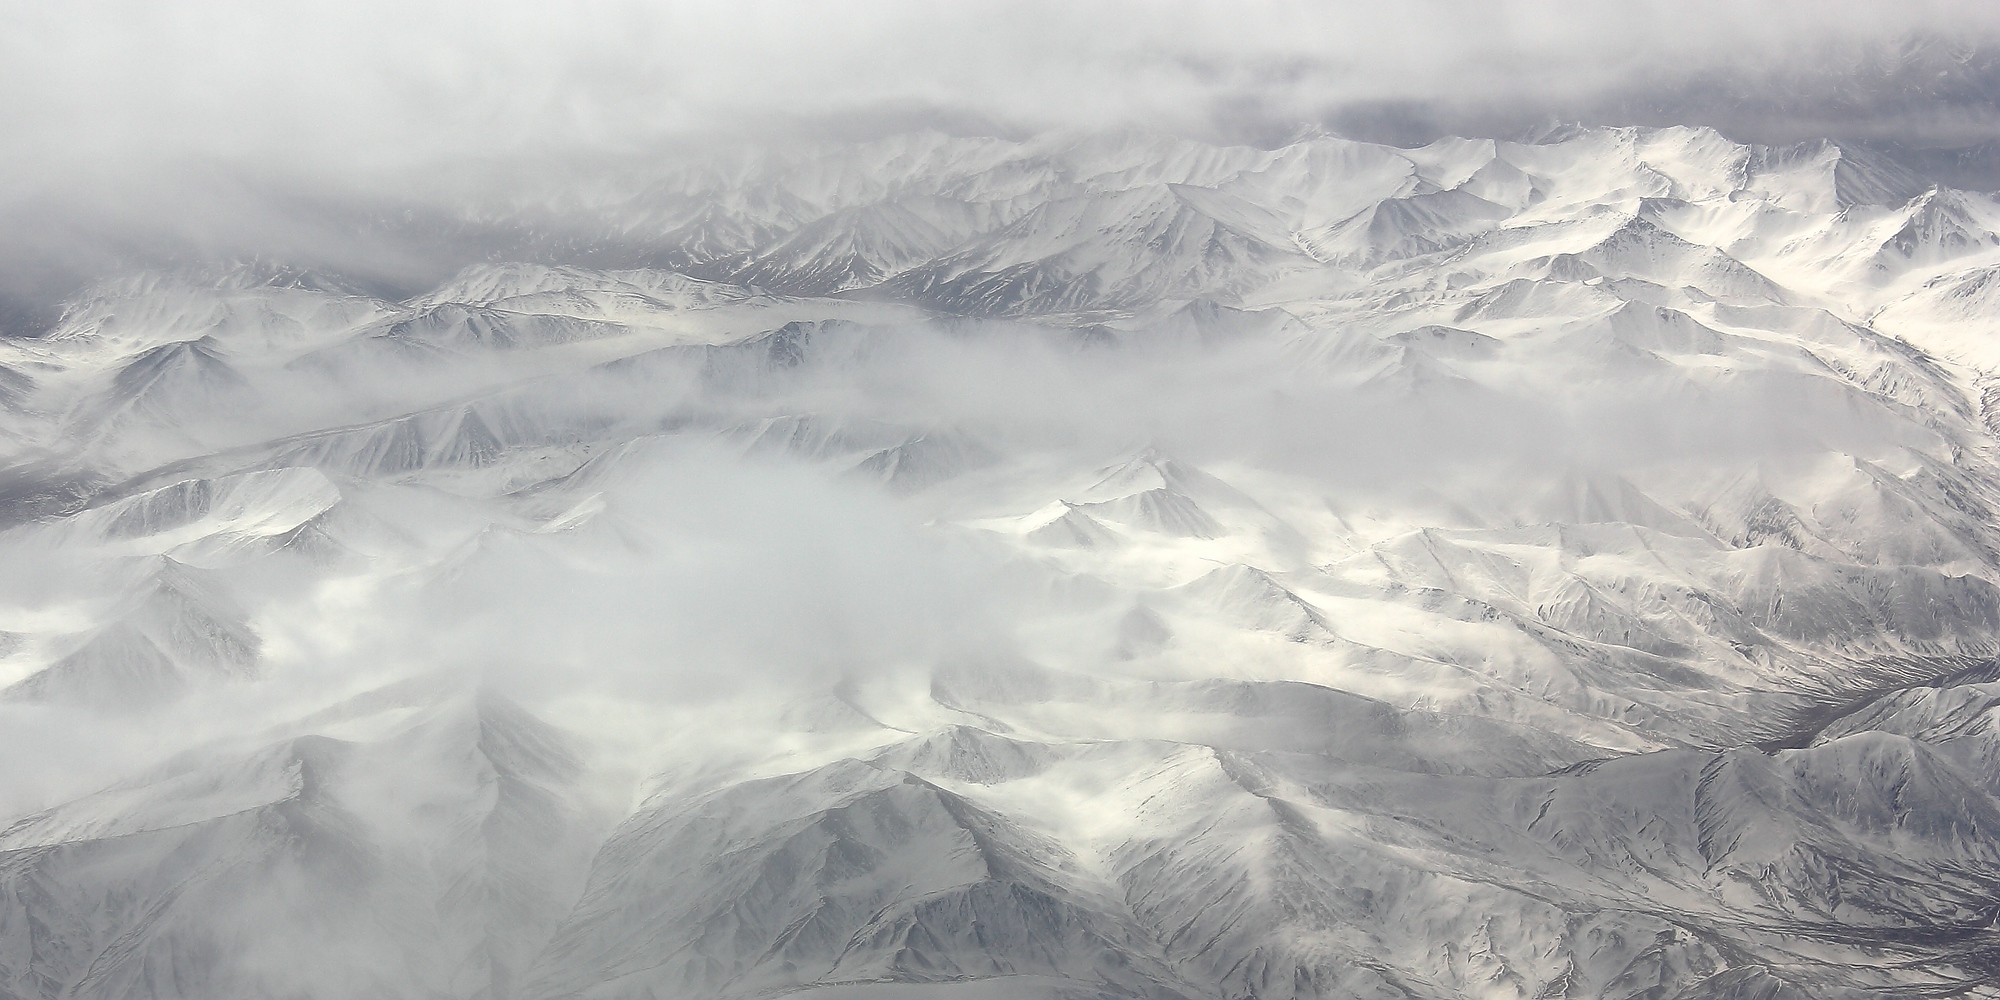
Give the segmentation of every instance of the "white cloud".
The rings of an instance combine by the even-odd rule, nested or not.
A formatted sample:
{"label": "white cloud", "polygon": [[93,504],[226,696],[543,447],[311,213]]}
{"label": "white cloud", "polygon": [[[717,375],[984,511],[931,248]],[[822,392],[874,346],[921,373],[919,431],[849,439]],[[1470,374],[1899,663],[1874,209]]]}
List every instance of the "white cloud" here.
{"label": "white cloud", "polygon": [[1186,132],[1229,131],[1245,113],[1273,122],[1315,118],[1353,103],[1444,103],[1454,107],[1569,106],[1706,73],[1737,73],[1856,59],[1856,46],[1916,32],[1976,41],[2000,31],[2000,9],[1967,0],[1908,3],[1498,3],[1115,2],[1085,5],[987,0],[941,5],[882,0],[844,4],[642,3],[602,0],[556,5],[512,3],[207,3],[8,4],[11,29],[0,43],[1,124],[15,140],[17,166],[44,180],[78,169],[137,171],[190,156],[346,173],[540,149],[615,149],[697,132],[788,129],[831,120],[973,120],[1016,129],[1134,126]]}

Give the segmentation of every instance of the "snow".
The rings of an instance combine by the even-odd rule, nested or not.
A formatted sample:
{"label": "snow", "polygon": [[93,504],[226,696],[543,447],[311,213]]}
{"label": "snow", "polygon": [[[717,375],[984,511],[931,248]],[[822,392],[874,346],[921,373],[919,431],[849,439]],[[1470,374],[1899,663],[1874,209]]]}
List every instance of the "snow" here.
{"label": "snow", "polygon": [[86,292],[46,338],[1,344],[0,537],[0,751],[100,753],[127,776],[0,807],[0,995],[156,998],[285,996],[859,998],[1795,997],[1988,991],[2000,849],[2000,450],[1999,205],[1838,143],[1750,148],[1703,129],[1562,129],[1537,144],[1454,138],[1409,151],[1316,134],[1271,151],[1133,134],[1002,140],[919,135],[655,163],[632,185],[560,193],[538,208],[656,248],[651,270],[484,263],[402,303],[268,267],[129,277]]}

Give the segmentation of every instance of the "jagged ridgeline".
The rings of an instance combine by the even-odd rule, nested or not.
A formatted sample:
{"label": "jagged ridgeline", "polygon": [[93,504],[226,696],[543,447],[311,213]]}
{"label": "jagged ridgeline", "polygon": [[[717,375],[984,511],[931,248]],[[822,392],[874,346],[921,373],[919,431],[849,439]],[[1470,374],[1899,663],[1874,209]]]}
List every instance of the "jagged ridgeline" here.
{"label": "jagged ridgeline", "polygon": [[226,267],[116,278],[75,299],[48,333],[0,347],[0,753],[25,761],[0,788],[0,999],[219,1000],[234,998],[1149,1000],[1882,998],[1996,995],[2000,959],[2000,201],[1839,143],[1749,148],[1702,129],[1582,129],[1530,144],[1459,138],[1407,150],[1318,136],[1266,151],[1129,135],[1008,142],[926,135],[653,165],[625,180],[463,210],[621,252],[628,268],[489,263],[401,302],[279,267]]}

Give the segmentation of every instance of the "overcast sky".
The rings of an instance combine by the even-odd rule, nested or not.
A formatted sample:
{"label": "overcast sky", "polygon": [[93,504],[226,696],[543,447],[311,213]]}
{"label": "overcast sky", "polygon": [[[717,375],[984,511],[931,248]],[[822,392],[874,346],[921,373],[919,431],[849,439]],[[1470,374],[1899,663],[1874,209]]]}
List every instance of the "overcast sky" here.
{"label": "overcast sky", "polygon": [[[572,0],[566,3],[199,0],[178,3],[3,0],[9,29],[0,36],[0,122],[14,145],[12,180],[48,182],[82,166],[118,171],[188,156],[275,161],[292,167],[347,171],[541,148],[626,148],[682,133],[869,130],[923,124],[983,131],[1130,126],[1243,140],[1296,121],[1348,121],[1353,129],[1400,112],[1454,125],[1522,113],[1571,115],[1731,91],[1735,103],[1777,103],[1814,118],[1844,106],[1860,113],[1849,127],[1878,131],[1851,89],[1881,82],[1885,44],[1928,34],[1970,51],[2000,32],[2000,5],[1980,0],[1673,0],[1358,3],[984,0],[933,3],[863,0],[834,4]],[[1990,136],[1999,117],[1981,114],[1964,93],[1943,93],[1922,122],[1898,104],[1900,128]],[[1896,79],[1894,96],[1907,103],[1913,81],[1952,91],[1952,53],[1918,80]]]}

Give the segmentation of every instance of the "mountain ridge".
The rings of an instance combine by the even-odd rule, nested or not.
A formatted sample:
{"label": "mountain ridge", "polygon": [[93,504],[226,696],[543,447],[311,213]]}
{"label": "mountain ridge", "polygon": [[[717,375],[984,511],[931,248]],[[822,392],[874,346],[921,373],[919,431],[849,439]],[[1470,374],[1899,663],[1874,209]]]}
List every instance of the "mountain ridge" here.
{"label": "mountain ridge", "polygon": [[[1992,993],[1999,866],[2000,446],[1992,411],[2000,358],[1981,305],[2000,261],[1996,203],[1852,143],[1749,147],[1705,129],[1570,128],[1521,142],[1455,138],[1408,150],[1314,133],[1269,150],[1130,133],[973,140],[930,134],[662,161],[613,183],[457,205],[463,224],[563,223],[404,297],[269,263],[112,279],[73,300],[50,335],[0,341],[0,558],[32,570],[0,586],[0,752],[90,762],[0,790],[0,993],[12,998],[459,997],[1261,1000],[1981,996]],[[565,241],[631,250],[601,267],[540,252]]]}

